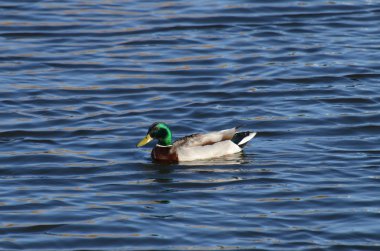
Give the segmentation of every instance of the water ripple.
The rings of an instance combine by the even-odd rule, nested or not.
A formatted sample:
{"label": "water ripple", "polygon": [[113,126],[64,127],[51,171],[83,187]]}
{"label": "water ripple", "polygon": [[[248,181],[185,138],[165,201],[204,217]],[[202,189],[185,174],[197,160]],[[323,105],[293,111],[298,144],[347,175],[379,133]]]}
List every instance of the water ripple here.
{"label": "water ripple", "polygon": [[[380,124],[379,107],[379,21],[380,5],[373,1],[314,2],[222,1],[128,1],[59,2],[55,1],[7,1],[0,2],[0,64],[2,87],[0,101],[0,249],[63,250],[74,249],[97,250],[133,249],[218,250],[254,249],[267,250],[379,250],[379,135]],[[150,161],[150,148],[135,149],[135,145],[153,121],[165,121],[171,126],[175,139],[190,133],[224,129],[238,125],[259,132],[253,142],[241,153],[214,159],[162,166]]]}

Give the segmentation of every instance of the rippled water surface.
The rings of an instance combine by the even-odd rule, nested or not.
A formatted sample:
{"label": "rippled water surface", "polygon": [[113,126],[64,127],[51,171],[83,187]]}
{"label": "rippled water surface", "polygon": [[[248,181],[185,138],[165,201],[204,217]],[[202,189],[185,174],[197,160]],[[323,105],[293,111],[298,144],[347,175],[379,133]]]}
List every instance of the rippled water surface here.
{"label": "rippled water surface", "polygon": [[[257,1],[235,0],[207,1],[124,1],[120,0],[74,1],[2,0],[0,7],[0,249],[79,250],[225,250],[246,249],[273,250],[380,250],[380,3],[376,1]],[[258,135],[245,149],[244,153],[211,160],[169,165],[154,164],[150,159],[150,147],[137,149],[135,145],[145,134],[149,125],[156,121],[166,121],[171,127],[175,137],[243,125],[244,129],[257,131]]]}

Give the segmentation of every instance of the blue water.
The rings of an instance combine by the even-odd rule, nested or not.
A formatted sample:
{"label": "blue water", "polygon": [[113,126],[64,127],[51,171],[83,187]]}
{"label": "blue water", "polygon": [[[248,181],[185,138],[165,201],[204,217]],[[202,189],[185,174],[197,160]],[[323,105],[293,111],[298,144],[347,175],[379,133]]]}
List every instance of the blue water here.
{"label": "blue water", "polygon": [[[244,0],[198,1],[73,1],[2,0],[0,7],[0,250],[215,250],[380,250],[380,3],[376,1],[248,1]],[[144,136],[149,125],[156,121],[167,121],[177,138],[193,133],[224,129],[243,124],[243,129],[257,131],[258,135],[240,154],[209,160],[169,165],[154,164],[150,159],[150,147],[136,149],[135,144]]]}

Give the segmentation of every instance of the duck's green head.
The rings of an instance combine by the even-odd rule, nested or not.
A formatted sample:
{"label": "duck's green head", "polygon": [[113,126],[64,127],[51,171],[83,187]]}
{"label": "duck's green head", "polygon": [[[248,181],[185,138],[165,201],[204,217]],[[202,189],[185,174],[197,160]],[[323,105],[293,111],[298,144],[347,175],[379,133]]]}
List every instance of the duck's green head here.
{"label": "duck's green head", "polygon": [[154,123],[149,127],[147,135],[137,144],[137,148],[145,145],[154,139],[158,139],[158,144],[164,146],[168,146],[172,144],[172,135],[170,130],[166,124],[161,122],[158,122]]}

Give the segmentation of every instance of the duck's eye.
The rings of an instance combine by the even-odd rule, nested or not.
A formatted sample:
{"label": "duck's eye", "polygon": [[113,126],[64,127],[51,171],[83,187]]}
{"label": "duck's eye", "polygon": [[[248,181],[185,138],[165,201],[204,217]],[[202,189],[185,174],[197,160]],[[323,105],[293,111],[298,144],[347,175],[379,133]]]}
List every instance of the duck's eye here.
{"label": "duck's eye", "polygon": [[149,134],[152,136],[155,136],[157,134],[158,130],[158,128],[153,128],[150,132]]}

